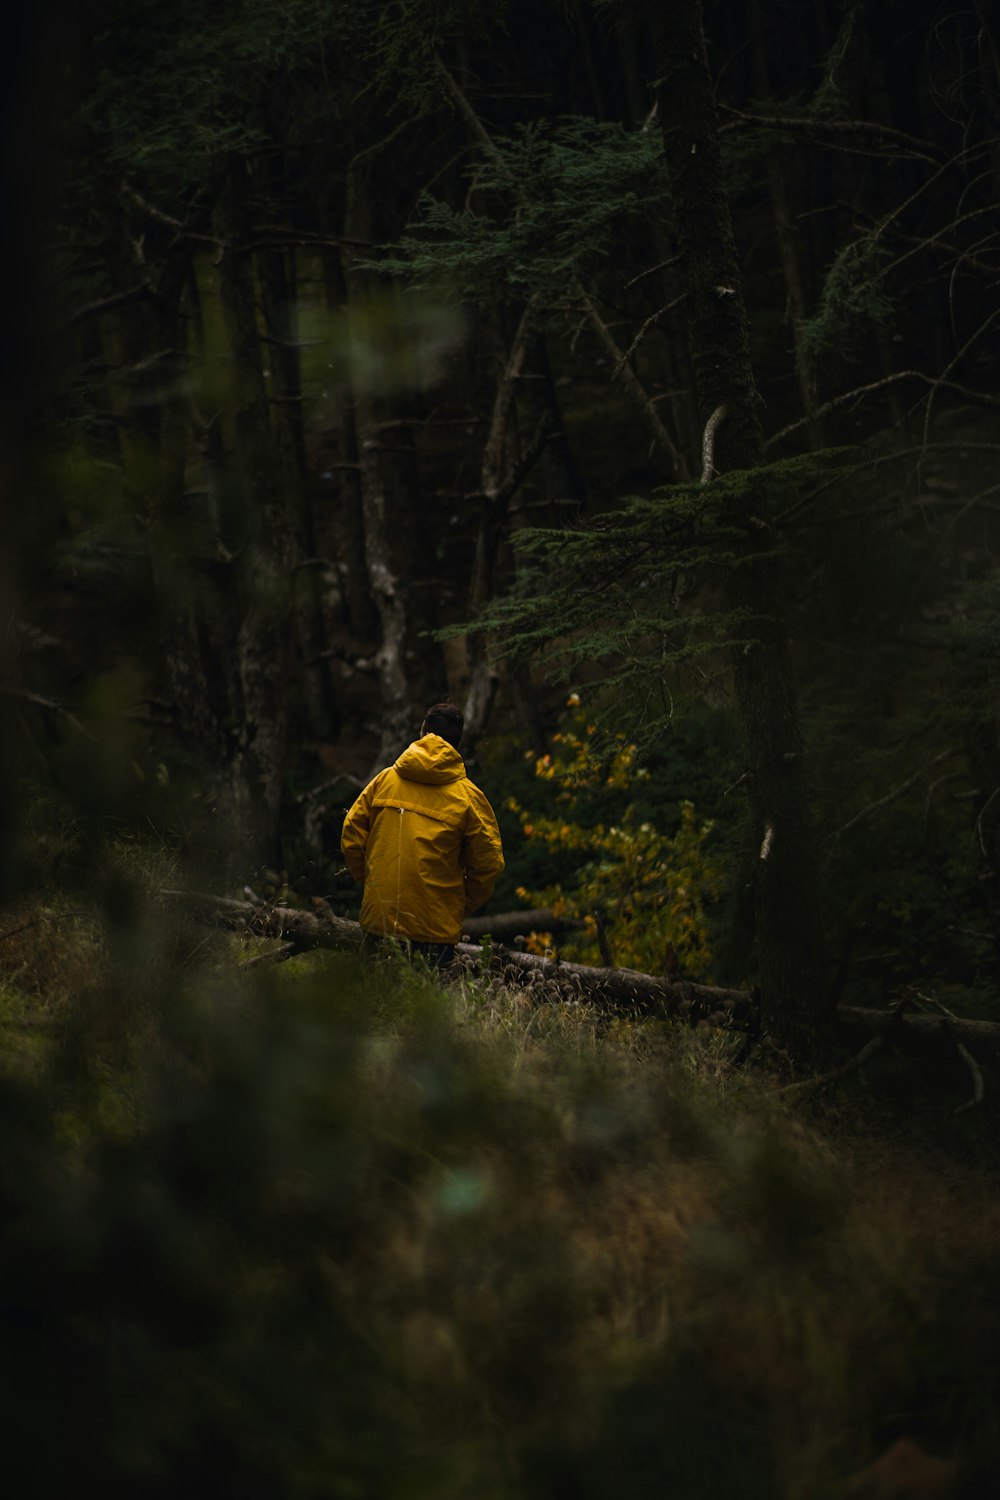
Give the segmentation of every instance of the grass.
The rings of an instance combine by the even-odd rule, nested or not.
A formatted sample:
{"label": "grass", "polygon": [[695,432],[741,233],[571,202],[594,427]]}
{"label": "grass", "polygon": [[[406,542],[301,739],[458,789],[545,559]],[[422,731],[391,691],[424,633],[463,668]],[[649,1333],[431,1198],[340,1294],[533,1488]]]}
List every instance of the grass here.
{"label": "grass", "polygon": [[[287,1497],[562,1497],[728,1496],[823,1500],[900,1434],[970,1469],[994,1452],[1000,1319],[1000,1207],[985,1126],[939,1112],[926,1136],[905,1129],[905,1113],[869,1108],[861,1081],[809,1115],[782,1096],[766,1071],[735,1068],[732,1038],[629,1020],[463,977],[446,988],[398,961],[370,965],[326,953],[240,970],[232,941],[179,923],[156,898],[156,881],[128,902],[110,879],[102,906],[81,917],[53,904],[8,912],[0,925],[0,1191],[7,1227],[0,1249],[8,1343],[2,1398],[12,1438],[8,1469],[32,1494],[63,1495],[82,1467],[110,1494],[164,1496],[182,1489]],[[44,1440],[58,1419],[63,1443]]]}

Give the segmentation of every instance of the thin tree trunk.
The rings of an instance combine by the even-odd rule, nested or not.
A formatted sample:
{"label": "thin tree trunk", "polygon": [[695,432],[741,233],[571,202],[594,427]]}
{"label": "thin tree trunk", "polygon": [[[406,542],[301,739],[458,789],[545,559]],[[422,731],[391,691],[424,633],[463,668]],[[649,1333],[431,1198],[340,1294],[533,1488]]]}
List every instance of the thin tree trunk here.
{"label": "thin tree trunk", "polygon": [[[210,779],[208,803],[229,790],[227,770],[233,750],[230,727],[240,716],[240,691],[231,663],[232,619],[225,593],[228,574],[221,537],[224,477],[220,472],[219,424],[205,421],[190,399],[189,356],[182,330],[181,297],[191,297],[195,269],[186,254],[159,278],[158,291],[147,319],[139,324],[126,312],[125,347],[134,360],[142,339],[149,350],[174,349],[174,379],[159,378],[154,398],[143,403],[142,433],[154,461],[157,484],[149,489],[151,503],[144,524],[167,690],[180,743]],[[193,426],[206,482],[204,487],[187,488]]]}
{"label": "thin tree trunk", "polygon": [[530,413],[529,431],[546,430],[548,436],[534,475],[534,483],[551,502],[553,522],[565,522],[568,516],[579,519],[586,497],[586,486],[566,434],[544,335],[534,327],[530,332],[526,365],[525,404]]}
{"label": "thin tree trunk", "polygon": [[[725,520],[744,536],[742,552],[728,572],[724,599],[747,642],[733,656],[734,695],[743,740],[755,859],[757,951],[764,1027],[803,1055],[812,1051],[832,1018],[825,987],[816,857],[809,821],[802,746],[784,615],[784,584],[771,517],[772,504],[765,478],[748,479],[739,496],[727,501]],[[660,83],[659,113],[672,192],[698,398],[706,433],[714,426],[714,444],[706,456],[705,473],[758,469],[763,462],[763,440],[749,348],[747,322],[720,152],[713,94],[698,0],[674,0],[670,6],[649,8]]]}
{"label": "thin tree trunk", "polygon": [[[498,381],[489,429],[482,457],[480,515],[468,599],[469,620],[474,623],[495,594],[499,554],[506,535],[509,503],[513,490],[510,482],[513,442],[512,423],[515,412],[518,383],[523,373],[530,340],[532,310],[530,304],[523,311]],[[491,653],[492,641],[487,632],[472,632],[467,638],[469,682],[464,708],[466,742],[471,747],[486,728],[498,687],[499,673]]]}
{"label": "thin tree trunk", "polygon": [[[786,317],[790,327],[795,353],[795,369],[804,413],[808,420],[808,430],[815,446],[823,443],[822,425],[814,416],[818,398],[818,379],[815,363],[803,333],[808,313],[808,308],[796,234],[788,197],[781,148],[773,143],[767,147],[766,170],[775,234],[786,290]],[[753,81],[760,100],[769,100],[771,92],[768,52],[759,0],[750,0],[749,11]]]}
{"label": "thin tree trunk", "polygon": [[978,71],[979,89],[992,170],[994,196],[1000,199],[1000,26],[997,21],[995,9],[989,0],[974,0],[978,29],[976,39],[979,66]]}
{"label": "thin tree trunk", "polygon": [[[338,415],[336,434],[337,464],[337,502],[332,525],[337,553],[337,569],[341,584],[345,621],[351,633],[364,642],[373,642],[378,634],[379,623],[368,581],[366,558],[361,469],[357,435],[357,421],[352,392],[345,391]],[[327,307],[332,314],[347,315],[348,299],[344,272],[338,255],[326,253],[323,260]]]}
{"label": "thin tree trunk", "polygon": [[[429,702],[444,695],[446,679],[441,651],[428,634],[434,620],[427,563],[427,529],[420,511],[412,434],[403,397],[376,396],[363,377],[354,381],[353,402],[360,468],[367,579],[379,621],[380,641],[375,657],[382,694],[382,724],[376,765],[392,760],[407,743]],[[348,170],[343,263],[349,338],[357,351],[364,348],[366,311],[371,312],[372,274],[361,268],[350,243],[371,242],[373,215],[366,169],[356,160]],[[392,316],[391,308],[382,306],[381,316]]]}
{"label": "thin tree trunk", "polygon": [[243,178],[234,169],[223,189],[216,212],[216,226],[227,247],[219,258],[217,275],[229,360],[229,393],[239,489],[238,504],[243,533],[236,551],[237,618],[234,648],[241,689],[243,714],[232,771],[233,798],[242,841],[256,854],[272,861],[277,851],[287,740],[287,683],[290,664],[290,518],[282,480],[282,465],[271,421],[257,321],[251,252],[247,248]]}
{"label": "thin tree trunk", "polygon": [[298,673],[301,686],[303,717],[310,736],[324,741],[334,736],[338,717],[328,664],[319,571],[313,564],[317,553],[312,513],[305,499],[306,452],[302,416],[302,395],[295,292],[294,252],[271,249],[258,251],[257,262],[264,324],[268,340],[268,362],[276,431],[282,461],[283,483],[289,498],[288,513],[293,525],[289,550],[293,554],[291,599],[299,659]]}

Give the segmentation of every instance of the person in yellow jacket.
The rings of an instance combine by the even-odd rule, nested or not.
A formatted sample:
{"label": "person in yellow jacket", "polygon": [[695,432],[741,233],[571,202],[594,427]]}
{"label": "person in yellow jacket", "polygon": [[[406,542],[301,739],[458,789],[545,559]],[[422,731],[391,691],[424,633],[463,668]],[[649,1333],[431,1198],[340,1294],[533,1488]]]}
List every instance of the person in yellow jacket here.
{"label": "person in yellow jacket", "polygon": [[488,799],[467,777],[459,748],[465,723],[461,713],[452,703],[439,703],[427,710],[419,738],[366,786],[348,812],[342,830],[342,852],[352,877],[363,884],[361,927],[366,934],[399,939],[440,968],[451,962],[465,916],[487,902],[504,864],[499,828]]}

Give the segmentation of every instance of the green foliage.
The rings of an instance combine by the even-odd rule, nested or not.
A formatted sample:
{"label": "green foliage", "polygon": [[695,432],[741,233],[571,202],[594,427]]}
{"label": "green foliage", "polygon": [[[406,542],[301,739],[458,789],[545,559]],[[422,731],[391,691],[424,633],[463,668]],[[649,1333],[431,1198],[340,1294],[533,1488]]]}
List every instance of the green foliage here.
{"label": "green foliage", "polygon": [[648,747],[669,724],[674,696],[685,691],[694,672],[711,692],[728,668],[728,653],[755,639],[755,617],[750,611],[719,608],[718,595],[725,571],[737,566],[752,567],[784,549],[773,532],[763,533],[754,502],[765,487],[775,499],[794,494],[807,476],[816,479],[831,472],[841,459],[840,450],[823,450],[749,471],[735,470],[716,478],[710,487],[694,483],[665,486],[648,497],[633,497],[589,523],[569,529],[523,528],[513,535],[519,568],[512,592],[486,606],[477,621],[451,627],[442,637],[483,629],[496,633],[504,655],[514,659],[535,657],[566,682],[599,681],[618,708],[626,733]]}
{"label": "green foliage", "polygon": [[398,244],[399,255],[378,265],[465,300],[500,291],[520,297],[538,295],[546,305],[564,303],[573,278],[614,256],[616,241],[664,201],[664,188],[658,177],[662,149],[656,133],[627,131],[620,126],[576,117],[521,127],[514,135],[495,140],[496,157],[489,154],[474,169],[469,200],[461,210],[427,194],[421,202],[418,224]]}
{"label": "green foliage", "polygon": [[853,357],[865,347],[865,341],[886,328],[893,316],[894,306],[885,274],[890,258],[887,248],[875,235],[860,237],[842,248],[826,274],[816,312],[802,326],[802,336],[808,348],[816,354],[832,351]]}
{"label": "green foliage", "polygon": [[[587,963],[603,963],[598,927],[602,923],[616,964],[649,973],[678,971],[693,979],[707,978],[711,954],[705,905],[721,895],[720,873],[704,846],[713,825],[698,824],[691,802],[681,802],[677,830],[669,836],[639,814],[630,794],[647,773],[635,763],[637,747],[620,732],[605,750],[574,695],[568,703],[573,712],[568,727],[554,737],[558,749],[536,761],[535,777],[552,788],[556,805],[554,815],[540,816],[510,799],[506,805],[519,816],[526,839],[551,854],[572,853],[574,874],[564,883],[549,883],[543,890],[518,889],[518,896],[533,906],[551,908],[554,915],[582,920],[585,931],[561,944],[565,956]],[[594,819],[592,810],[629,798],[613,824]],[[533,934],[528,947],[543,952],[551,941],[549,933]]]}
{"label": "green foliage", "polygon": [[102,206],[103,195],[119,196],[122,181],[154,195],[154,210],[185,219],[208,210],[228,161],[258,158],[272,149],[276,123],[280,118],[284,144],[312,146],[317,131],[334,128],[341,102],[331,83],[340,79],[346,62],[360,64],[376,27],[384,23],[385,7],[362,0],[350,5],[341,0],[223,0],[209,8],[184,0],[166,7],[143,0],[99,0],[90,22],[90,51],[78,60],[69,88],[80,93],[79,109],[60,124],[84,170],[64,184],[67,195],[79,195],[78,214],[81,220]]}
{"label": "green foliage", "polygon": [[399,0],[392,6],[377,6],[373,29],[375,40],[368,53],[377,81],[400,96],[408,107],[424,112],[451,102],[440,72],[442,57],[469,40],[493,42],[505,32],[510,0]]}

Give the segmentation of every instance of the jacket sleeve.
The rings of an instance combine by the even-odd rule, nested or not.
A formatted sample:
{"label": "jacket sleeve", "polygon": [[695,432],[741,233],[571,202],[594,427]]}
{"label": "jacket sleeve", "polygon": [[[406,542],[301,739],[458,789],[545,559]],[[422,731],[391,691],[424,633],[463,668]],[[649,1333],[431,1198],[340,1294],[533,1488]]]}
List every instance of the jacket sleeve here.
{"label": "jacket sleeve", "polygon": [[355,881],[363,881],[365,872],[365,852],[371,830],[372,800],[375,781],[371,781],[360,794],[346,815],[342,828],[341,849],[348,868]]}
{"label": "jacket sleeve", "polygon": [[484,904],[492,894],[497,878],[505,866],[499,830],[493,810],[485,796],[479,793],[472,801],[464,851],[465,879],[465,910],[467,915]]}

